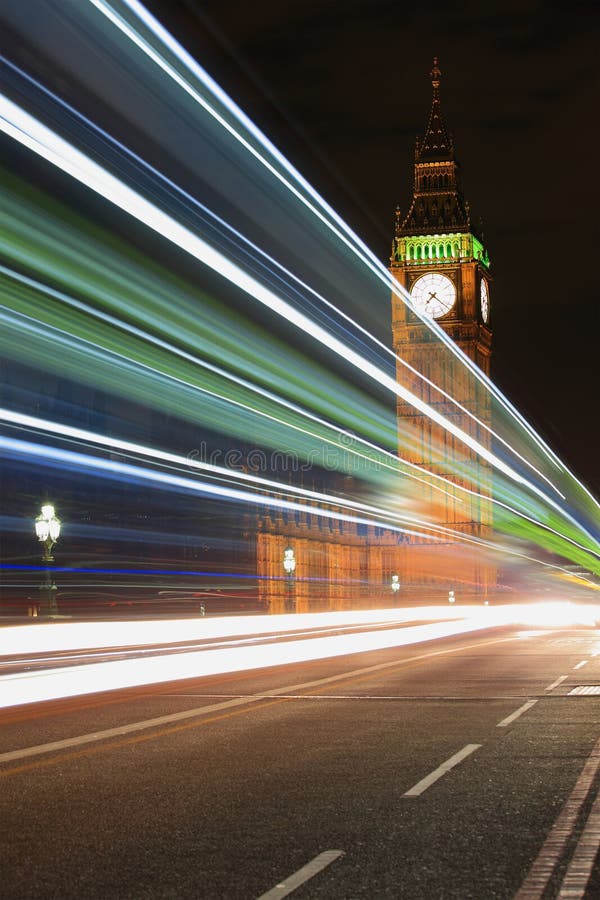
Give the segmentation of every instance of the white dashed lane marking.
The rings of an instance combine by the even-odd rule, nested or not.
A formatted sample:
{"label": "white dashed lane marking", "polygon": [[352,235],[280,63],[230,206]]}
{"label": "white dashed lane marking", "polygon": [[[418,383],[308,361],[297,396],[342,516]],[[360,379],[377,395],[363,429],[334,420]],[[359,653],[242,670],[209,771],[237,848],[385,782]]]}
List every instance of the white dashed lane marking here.
{"label": "white dashed lane marking", "polygon": [[468,756],[476,750],[480,748],[481,744],[468,744],[461,750],[455,754],[424,778],[417,783],[402,795],[404,797],[412,797],[419,796],[428,788],[445,774],[461,762]]}
{"label": "white dashed lane marking", "polygon": [[497,722],[497,727],[506,727],[531,708],[538,700],[531,700],[524,703],[521,707],[504,719],[498,723]]}
{"label": "white dashed lane marking", "polygon": [[552,691],[555,687],[559,686],[562,682],[568,678],[568,676],[567,675],[563,675],[558,678],[551,684],[547,687],[546,686],[545,691]]}
{"label": "white dashed lane marking", "polygon": [[296,872],[270,890],[260,896],[257,900],[278,900],[288,895],[297,888],[313,877],[345,853],[340,850],[329,850],[320,854]]}

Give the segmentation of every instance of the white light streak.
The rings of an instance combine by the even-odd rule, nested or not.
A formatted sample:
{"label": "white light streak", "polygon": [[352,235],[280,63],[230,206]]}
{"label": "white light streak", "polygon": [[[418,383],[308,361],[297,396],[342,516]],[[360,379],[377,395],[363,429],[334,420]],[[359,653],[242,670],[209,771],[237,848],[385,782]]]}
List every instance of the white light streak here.
{"label": "white light streak", "polygon": [[[438,536],[493,549],[498,547],[495,542],[467,535],[454,529],[412,516],[402,515],[391,510],[263,478],[135,443],[0,408],[0,420],[21,427],[87,443],[92,443],[135,456],[140,456],[185,469],[194,469],[234,481],[243,481],[261,490],[279,493],[279,499],[269,498],[261,494],[261,501],[268,505],[349,522],[382,525],[392,530],[417,536],[434,533]],[[244,502],[256,502],[256,495],[239,492],[235,496],[235,489],[214,488],[208,491],[206,482],[197,482],[164,474],[165,483],[188,490],[211,492]],[[47,447],[30,453],[73,462],[91,468],[106,469],[98,457],[80,455]],[[497,500],[492,501],[515,515],[585,551],[595,553],[591,549],[544,523]],[[377,518],[362,519],[314,506],[300,505],[285,499],[282,495],[302,497]],[[115,462],[115,473],[145,478],[150,481],[160,480],[153,469],[142,469]],[[26,448],[38,448],[37,444],[6,441],[0,436],[0,445],[27,454]],[[524,555],[504,547],[505,552],[525,559]],[[540,563],[551,568],[560,568],[547,563]]]}
{"label": "white light streak", "polygon": [[[426,606],[413,608],[342,613],[301,614],[244,618],[154,621],[107,623],[53,623],[47,627],[40,624],[3,629],[2,654],[7,655],[63,650],[141,646],[242,635],[273,635],[273,642],[188,652],[59,668],[0,677],[0,708],[123,688],[289,664],[414,644],[501,626],[539,623],[545,625],[592,624],[600,614],[600,608],[564,603],[475,608]],[[352,625],[374,626],[383,625],[385,629],[334,636],[278,641],[278,635],[313,628]],[[438,620],[429,624],[389,628],[395,623],[406,623],[418,619]]]}
{"label": "white light streak", "polygon": [[562,510],[535,485],[525,479],[485,447],[387,374],[286,302],[200,238],[106,171],[4,96],[0,96],[0,127],[10,136],[93,190],[176,245],[269,308],[380,384],[427,416],[512,480],[526,487],[557,509]]}
{"label": "white light streak", "polygon": [[[92,693],[123,689],[129,687],[277,666],[413,644],[486,629],[495,624],[491,616],[476,614],[459,620],[334,636],[281,641],[253,646],[197,651],[99,663],[46,670],[0,677],[0,708]],[[180,623],[182,630],[186,630],[185,640],[189,639],[189,622]],[[137,628],[145,624],[137,622]]]}
{"label": "white light streak", "polygon": [[[165,451],[55,422],[0,408],[0,420],[23,428],[50,433],[67,439],[96,444],[136,456],[140,456],[186,469],[197,469],[229,480],[245,481],[258,489],[274,491],[282,495],[292,495],[330,504],[339,508],[351,510],[377,517],[377,521],[351,518],[345,519],[341,513],[325,511],[320,507],[299,506],[282,498],[270,504],[281,507],[348,521],[384,525],[392,530],[418,535],[423,533],[411,529],[425,529],[429,532],[465,543],[491,548],[498,546],[494,542],[470,536],[443,525],[439,525],[417,517],[399,514],[391,510],[263,478]],[[598,556],[594,550],[546,524],[494,498],[490,498],[491,502],[509,511],[513,514],[583,550]],[[55,451],[47,446],[46,451],[36,455],[67,459],[59,455],[65,451]],[[105,468],[95,464],[96,457],[86,456],[87,467]],[[252,496],[251,502],[256,502],[256,495],[241,495],[237,498],[248,502],[247,497]],[[154,480],[152,469],[145,469],[147,480]],[[523,554],[504,548],[506,552],[525,558]],[[172,485],[183,487],[173,475]],[[192,482],[200,491],[205,483]],[[402,527],[395,528],[392,523],[402,523]],[[37,445],[23,443],[23,447],[33,447]],[[127,468],[115,471],[127,474]],[[8,442],[3,445],[9,448],[14,445]],[[84,465],[78,455],[77,464]],[[230,496],[223,488],[223,496]],[[0,447],[4,443],[0,437]]]}
{"label": "white light streak", "polygon": [[[378,525],[393,531],[431,539],[431,534],[393,524],[388,521],[351,515],[321,507],[310,507],[305,504],[243,490],[193,479],[150,468],[146,468],[90,455],[0,436],[0,447],[12,453],[33,458],[52,459],[74,467],[109,473],[113,476],[159,484],[172,487],[178,490],[224,498],[235,502],[256,504],[258,501],[263,506],[313,514],[337,521],[351,522],[355,524]],[[426,525],[429,531],[435,530],[435,526]],[[336,500],[335,505],[340,507],[340,500]],[[472,540],[465,536],[464,541]]]}
{"label": "white light streak", "polygon": [[[272,490],[330,504],[336,506],[392,519],[398,522],[435,530],[436,526],[423,520],[394,513],[386,509],[276,481],[264,478],[192,458],[93,432],[6,409],[0,408],[0,421],[78,441],[95,444],[137,456],[141,456],[189,469],[195,469],[232,480],[246,482],[259,488]],[[321,515],[321,508],[312,508],[304,506],[305,511]],[[255,503],[256,496],[252,495]]]}
{"label": "white light streak", "polygon": [[[564,499],[563,495],[544,473],[506,441],[501,435],[446,391],[401,357],[350,316],[305,282],[235,228],[158,170],[152,166],[107,132],[83,115],[46,87],[38,83],[17,67],[11,66],[22,76],[35,83],[38,88],[71,113],[132,159],[141,167],[152,173],[154,177],[167,184],[169,188],[185,198],[188,203],[208,215],[237,239],[280,271],[287,277],[367,338],[373,344],[443,396],[465,415],[501,443],[522,462],[543,479]],[[292,403],[242,379],[234,378],[235,382],[278,403],[296,411],[322,424],[331,425]],[[184,358],[192,359],[191,355],[150,334],[142,332],[135,327],[121,321],[119,326],[134,333],[143,335],[144,339],[171,351]],[[90,308],[72,298],[68,298],[47,286],[37,284],[37,288],[61,299],[78,308],[85,308],[87,312],[107,321],[112,321],[113,317]],[[222,377],[232,379],[231,374],[195,357],[193,362],[211,371],[218,372]],[[340,224],[344,225],[343,221],[325,202],[322,197],[311,189],[313,197],[332,214]],[[311,187],[280,153],[279,156],[293,176],[299,178],[306,186]],[[27,283],[36,284],[33,280],[0,266],[9,276]],[[392,457],[392,454],[361,438],[356,438],[362,443]],[[371,252],[352,231],[345,227],[352,239],[358,241],[359,245],[369,253]],[[423,315],[417,310],[413,310],[421,319],[427,327],[431,327],[431,318]],[[259,131],[261,140],[274,152],[278,152]],[[403,465],[413,469],[419,469],[416,465],[404,459]],[[217,87],[211,77],[205,74],[208,80],[208,85],[211,89]],[[396,286],[409,302],[410,297],[401,285]],[[430,473],[433,479],[447,481],[437,473]],[[405,474],[418,480],[423,480],[411,473]],[[591,496],[590,492],[579,482],[577,483]],[[443,490],[436,485],[431,485],[434,490]],[[397,294],[393,284],[387,285]],[[180,52],[185,54],[184,49],[177,45]],[[463,491],[462,486],[454,485]],[[340,433],[349,434],[341,429]],[[163,28],[162,33],[168,36]],[[228,97],[228,102],[233,103]]]}
{"label": "white light streak", "polygon": [[[478,492],[466,488],[437,473],[429,472],[423,477],[423,469],[378,445],[327,420],[270,391],[231,373],[123,320],[96,309],[25,275],[0,265],[0,272],[17,281],[97,318],[146,341],[220,377],[330,430],[335,430],[338,435],[377,453],[377,464],[420,483],[427,484],[432,489],[461,503],[462,499],[447,491],[434,482],[440,482],[460,491],[481,496]],[[297,425],[231,398],[191,383],[186,383],[189,387],[227,402],[306,435],[322,441],[339,449],[342,445],[344,452],[369,462],[373,462],[373,457],[357,451],[354,447],[301,428]],[[174,380],[174,376],[161,372],[162,377]],[[151,367],[136,361],[137,366],[147,369]],[[40,323],[41,327],[47,328],[47,323]],[[10,307],[0,307],[11,312]],[[113,349],[112,354],[117,355]]]}
{"label": "white light streak", "polygon": [[462,615],[461,606],[449,611],[448,606],[427,606],[415,608],[344,611],[340,612],[300,613],[281,615],[233,616],[225,618],[173,619],[146,621],[142,620],[113,622],[53,622],[49,628],[36,624],[3,627],[0,657],[28,653],[57,652],[74,650],[145,646],[164,643],[179,643],[184,641],[222,639],[243,636],[257,636],[317,628],[328,628],[358,626],[374,626],[411,621],[415,618],[456,619]]}
{"label": "white light streak", "polygon": [[[357,255],[359,259],[405,303],[413,309],[410,296],[338,214],[292,165],[197,62],[145,8],[138,0],[123,0],[133,13],[188,70],[260,144],[316,202],[326,212],[326,217],[248,141],[163,57],[157,52],[155,48],[104,0],[89,0],[101,12],[164,72],[224,127],[252,155],[347,246]],[[420,318],[501,404],[525,429],[549,460],[558,468],[568,472],[563,463],[494,384],[469,358],[435,321],[413,310]],[[563,500],[564,496],[548,478],[528,461],[523,461],[548,483]],[[514,448],[509,449],[521,458]],[[335,224],[329,221],[328,215]]]}

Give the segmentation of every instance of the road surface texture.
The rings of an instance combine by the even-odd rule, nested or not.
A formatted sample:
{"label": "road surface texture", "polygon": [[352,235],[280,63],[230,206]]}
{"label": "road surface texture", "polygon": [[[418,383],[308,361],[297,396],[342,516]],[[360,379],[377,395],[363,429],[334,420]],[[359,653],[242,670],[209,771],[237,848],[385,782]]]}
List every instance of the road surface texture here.
{"label": "road surface texture", "polygon": [[418,645],[10,708],[0,712],[0,898],[205,898],[358,900],[382,898],[480,900],[600,896],[600,879],[594,865],[600,833],[600,801],[596,801],[600,768],[600,696],[592,692],[600,682],[600,635],[594,628],[523,630],[502,628]]}

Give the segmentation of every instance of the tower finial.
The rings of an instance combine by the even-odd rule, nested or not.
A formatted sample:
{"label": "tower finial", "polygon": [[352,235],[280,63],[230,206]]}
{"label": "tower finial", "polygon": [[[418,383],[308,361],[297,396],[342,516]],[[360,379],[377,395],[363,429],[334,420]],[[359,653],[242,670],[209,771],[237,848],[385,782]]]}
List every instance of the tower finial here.
{"label": "tower finial", "polygon": [[433,66],[431,71],[430,76],[432,80],[432,84],[434,88],[438,88],[440,84],[440,80],[442,73],[438,65],[438,57],[433,57]]}

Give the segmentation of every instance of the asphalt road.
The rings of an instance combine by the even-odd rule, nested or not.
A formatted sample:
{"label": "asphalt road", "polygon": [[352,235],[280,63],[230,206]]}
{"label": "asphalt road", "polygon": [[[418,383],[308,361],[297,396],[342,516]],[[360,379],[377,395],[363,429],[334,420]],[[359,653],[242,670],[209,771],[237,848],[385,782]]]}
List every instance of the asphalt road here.
{"label": "asphalt road", "polygon": [[[595,804],[600,768],[600,695],[568,693],[578,686],[600,684],[600,634],[594,629],[523,631],[501,629],[413,646],[8,709],[0,712],[0,898],[277,898],[383,898],[481,900],[600,896],[600,880],[594,865],[600,831],[600,801]],[[60,740],[61,747],[39,747]]]}

